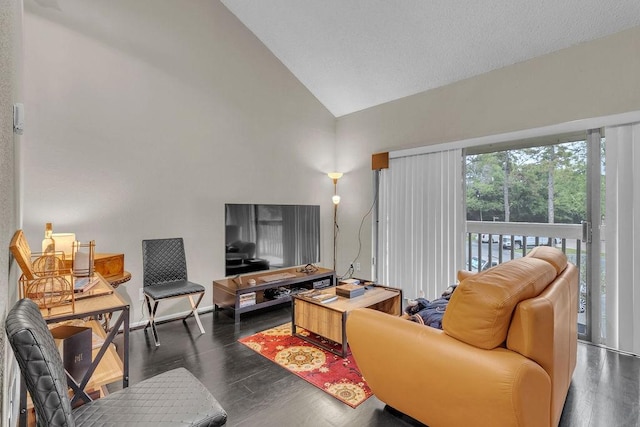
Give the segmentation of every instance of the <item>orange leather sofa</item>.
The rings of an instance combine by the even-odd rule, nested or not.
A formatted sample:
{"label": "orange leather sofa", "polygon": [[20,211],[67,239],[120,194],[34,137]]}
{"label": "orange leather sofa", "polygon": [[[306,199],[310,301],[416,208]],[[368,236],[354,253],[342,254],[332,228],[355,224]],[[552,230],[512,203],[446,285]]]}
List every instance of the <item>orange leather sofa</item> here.
{"label": "orange leather sofa", "polygon": [[577,342],[578,272],[559,249],[549,247],[536,247],[525,257],[507,262],[477,274],[462,274],[463,279],[452,296],[443,319],[443,330],[435,329],[370,309],[359,309],[350,313],[347,322],[347,338],[356,362],[373,393],[383,402],[431,427],[450,426],[558,426],[576,362]]}

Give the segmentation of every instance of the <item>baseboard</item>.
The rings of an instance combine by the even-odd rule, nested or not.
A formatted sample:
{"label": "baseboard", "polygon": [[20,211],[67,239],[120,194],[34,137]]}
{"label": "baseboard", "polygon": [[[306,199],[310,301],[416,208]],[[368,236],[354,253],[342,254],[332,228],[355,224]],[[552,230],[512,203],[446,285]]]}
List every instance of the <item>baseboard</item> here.
{"label": "baseboard", "polygon": [[601,344],[591,342],[582,340],[579,339],[578,342],[588,345],[605,349],[605,350],[617,353],[623,355],[629,356],[637,358],[640,358],[640,355],[638,354],[622,350],[621,350]]}

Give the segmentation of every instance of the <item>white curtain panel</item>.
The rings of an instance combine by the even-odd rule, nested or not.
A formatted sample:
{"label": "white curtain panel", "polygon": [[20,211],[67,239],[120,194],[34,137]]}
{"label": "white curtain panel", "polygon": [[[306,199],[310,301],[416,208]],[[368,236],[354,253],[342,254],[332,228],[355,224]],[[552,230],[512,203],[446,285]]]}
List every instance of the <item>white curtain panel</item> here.
{"label": "white curtain panel", "polygon": [[640,353],[640,123],[624,125],[606,128],[606,214],[605,218],[606,230],[605,241],[606,277],[606,346],[638,354]]}
{"label": "white curtain panel", "polygon": [[408,299],[423,297],[431,300],[439,297],[446,288],[456,282],[456,271],[463,265],[465,213],[463,207],[463,158],[461,149],[445,151],[390,159],[389,168],[381,171],[379,185],[377,277],[379,283],[403,289],[404,297]]}

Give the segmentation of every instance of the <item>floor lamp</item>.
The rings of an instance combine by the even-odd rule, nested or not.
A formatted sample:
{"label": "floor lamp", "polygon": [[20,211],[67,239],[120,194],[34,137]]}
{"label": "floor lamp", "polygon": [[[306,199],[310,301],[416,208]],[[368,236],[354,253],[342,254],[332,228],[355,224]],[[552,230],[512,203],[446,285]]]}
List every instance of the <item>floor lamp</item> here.
{"label": "floor lamp", "polygon": [[339,228],[337,222],[337,216],[338,206],[340,202],[340,197],[337,193],[337,184],[338,180],[343,176],[343,173],[337,172],[332,172],[327,175],[331,178],[334,184],[334,194],[332,197],[332,199],[334,206],[333,224],[334,228],[333,249],[333,270],[336,271],[337,245],[337,239]]}

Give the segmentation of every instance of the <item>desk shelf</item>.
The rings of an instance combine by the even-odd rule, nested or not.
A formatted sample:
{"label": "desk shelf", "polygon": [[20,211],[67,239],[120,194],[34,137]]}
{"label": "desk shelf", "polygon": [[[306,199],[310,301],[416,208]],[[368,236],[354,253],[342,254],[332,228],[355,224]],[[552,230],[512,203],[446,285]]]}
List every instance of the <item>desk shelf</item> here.
{"label": "desk shelf", "polygon": [[[123,377],[123,361],[119,356],[116,348],[114,344],[110,344],[102,359],[98,365],[87,385],[87,389],[95,389],[118,381],[122,381]],[[106,339],[107,335],[99,322],[92,320],[84,324],[91,327],[93,332],[101,338]],[[92,349],[92,360],[94,360],[99,352],[99,348]]]}

